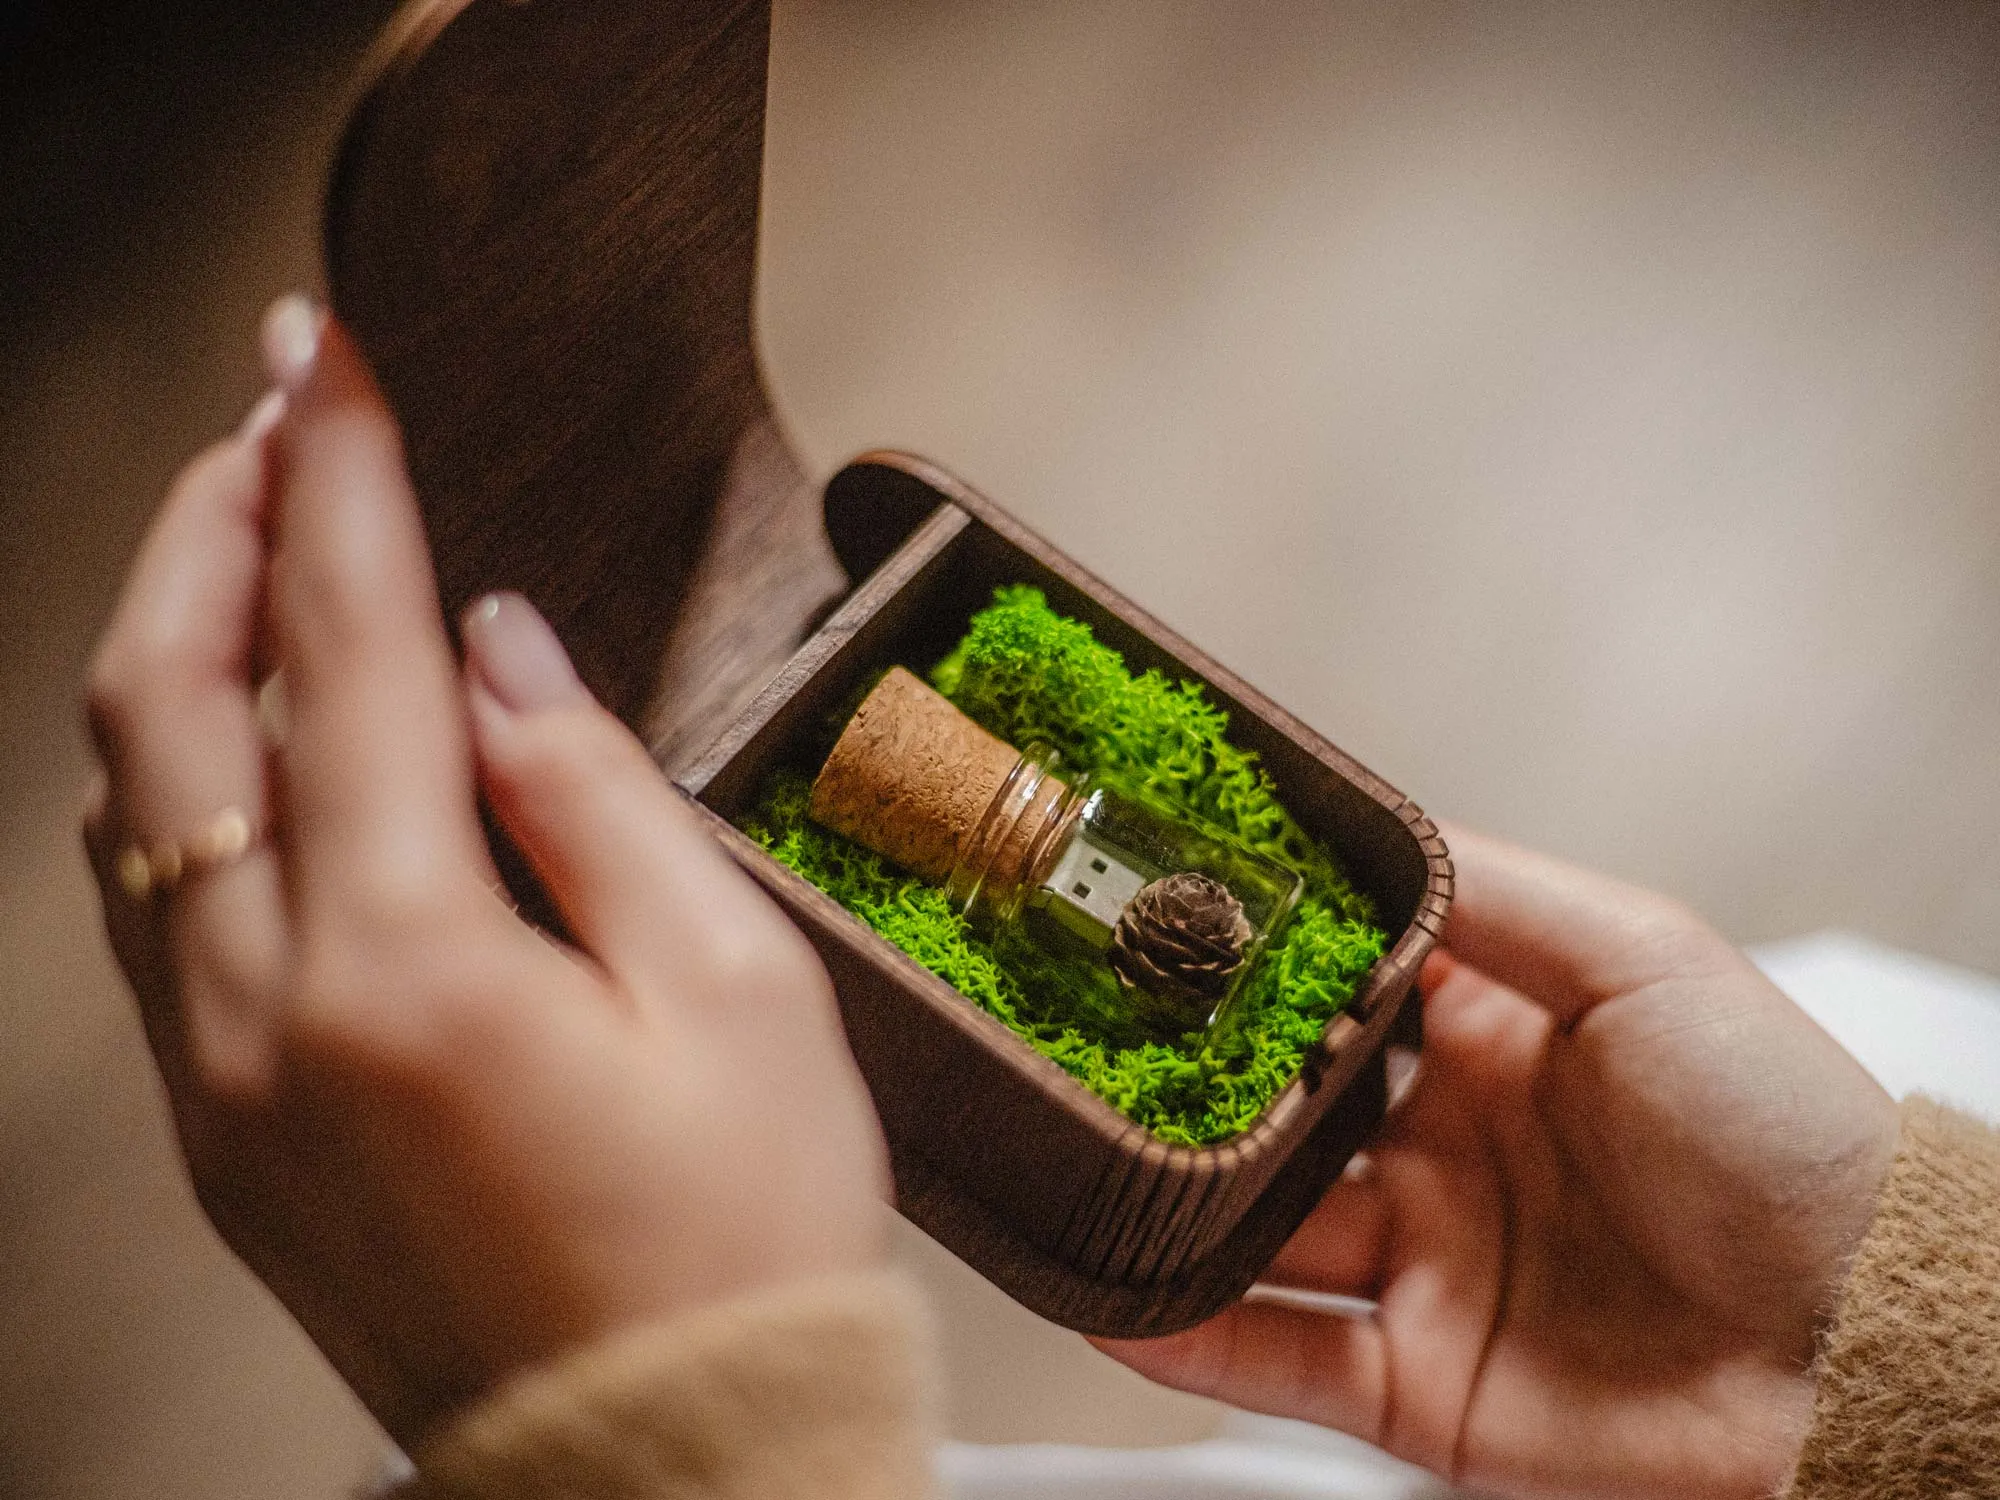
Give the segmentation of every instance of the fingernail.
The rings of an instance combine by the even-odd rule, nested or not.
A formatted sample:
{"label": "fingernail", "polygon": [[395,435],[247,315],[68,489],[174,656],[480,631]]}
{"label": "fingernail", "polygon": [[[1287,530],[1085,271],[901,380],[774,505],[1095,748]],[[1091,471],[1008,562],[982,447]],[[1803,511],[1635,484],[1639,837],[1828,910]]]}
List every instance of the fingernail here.
{"label": "fingernail", "polygon": [[239,428],[238,437],[246,443],[253,444],[261,441],[282,417],[286,403],[285,391],[274,389],[265,393],[246,415]]}
{"label": "fingernail", "polygon": [[468,609],[462,628],[469,662],[483,685],[506,708],[517,713],[541,712],[575,699],[585,691],[561,643],[548,623],[526,599],[515,593],[498,593],[485,596]]}
{"label": "fingernail", "polygon": [[306,380],[317,357],[326,319],[325,310],[303,295],[290,294],[276,300],[265,313],[261,329],[262,354],[268,376],[280,389],[296,389]]}

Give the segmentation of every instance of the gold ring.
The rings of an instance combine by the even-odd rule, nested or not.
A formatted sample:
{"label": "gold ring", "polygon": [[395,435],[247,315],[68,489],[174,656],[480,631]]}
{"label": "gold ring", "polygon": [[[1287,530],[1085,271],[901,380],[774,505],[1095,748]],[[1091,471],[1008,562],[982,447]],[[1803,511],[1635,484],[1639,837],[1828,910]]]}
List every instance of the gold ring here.
{"label": "gold ring", "polygon": [[134,901],[145,901],[156,895],[171,893],[184,879],[196,874],[219,869],[240,860],[256,844],[256,832],[248,815],[238,806],[225,807],[198,833],[184,841],[163,843],[149,849],[135,843],[124,846],[116,857],[117,876],[123,889]]}

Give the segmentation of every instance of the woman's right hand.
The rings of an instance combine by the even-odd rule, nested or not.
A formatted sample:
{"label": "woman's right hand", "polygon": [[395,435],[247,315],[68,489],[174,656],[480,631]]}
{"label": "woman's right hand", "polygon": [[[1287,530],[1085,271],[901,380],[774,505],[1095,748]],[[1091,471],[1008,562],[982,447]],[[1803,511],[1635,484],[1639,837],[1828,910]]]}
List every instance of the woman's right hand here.
{"label": "woman's right hand", "polygon": [[1369,1155],[1333,1188],[1274,1265],[1269,1281],[1378,1299],[1375,1317],[1349,1321],[1267,1303],[1240,1305],[1177,1337],[1100,1346],[1153,1379],[1235,1404],[1343,1429],[1470,1487],[1507,1495],[1625,1497],[1769,1496],[1788,1479],[1811,1407],[1810,1360],[1897,1144],[1898,1111],[1881,1087],[1735,949],[1686,909],[1648,892],[1455,829],[1456,896],[1444,943],[1422,977],[1426,1046],[1414,1084]]}
{"label": "woman's right hand", "polygon": [[[198,1194],[223,1236],[284,1301],[394,1435],[408,1444],[515,1370],[626,1328],[790,1281],[874,1266],[886,1255],[884,1144],[822,969],[806,940],[712,840],[631,734],[591,698],[544,621],[519,597],[490,598],[467,618],[463,670],[449,646],[394,421],[345,333],[295,298],[267,321],[267,357],[280,388],[243,431],[189,465],[152,529],[94,665],[89,714],[108,780],[87,832],[114,947],[137,996]],[[536,868],[578,944],[558,946],[511,913],[480,832],[481,795]],[[257,679],[282,669],[290,728],[274,749],[259,730]],[[174,852],[221,834],[229,854],[173,877]]]}

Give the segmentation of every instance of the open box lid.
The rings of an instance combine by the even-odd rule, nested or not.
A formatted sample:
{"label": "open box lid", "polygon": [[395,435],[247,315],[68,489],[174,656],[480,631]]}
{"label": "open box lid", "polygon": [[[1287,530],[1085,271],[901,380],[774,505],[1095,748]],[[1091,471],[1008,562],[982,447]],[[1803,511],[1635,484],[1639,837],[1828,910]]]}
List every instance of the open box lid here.
{"label": "open box lid", "polygon": [[764,1],[718,8],[688,0],[605,0],[585,6],[418,0],[383,41],[330,180],[325,231],[331,302],[371,361],[400,420],[435,554],[447,619],[486,590],[517,589],[550,617],[592,689],[639,731],[671,773],[712,741],[839,597],[923,517],[852,515],[845,570],[828,541],[818,492],[785,445],[761,386],[752,327],[769,17]]}

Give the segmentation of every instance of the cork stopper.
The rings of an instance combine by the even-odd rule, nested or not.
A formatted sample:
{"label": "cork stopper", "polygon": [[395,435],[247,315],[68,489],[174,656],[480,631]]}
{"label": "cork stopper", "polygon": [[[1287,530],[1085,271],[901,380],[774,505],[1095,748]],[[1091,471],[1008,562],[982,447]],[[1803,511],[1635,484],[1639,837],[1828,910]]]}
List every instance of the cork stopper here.
{"label": "cork stopper", "polygon": [[906,669],[891,668],[848,722],[812,787],[809,814],[818,821],[916,874],[941,883],[948,878],[1019,761],[1019,752],[983,729]]}

